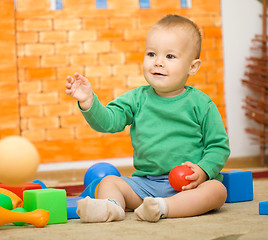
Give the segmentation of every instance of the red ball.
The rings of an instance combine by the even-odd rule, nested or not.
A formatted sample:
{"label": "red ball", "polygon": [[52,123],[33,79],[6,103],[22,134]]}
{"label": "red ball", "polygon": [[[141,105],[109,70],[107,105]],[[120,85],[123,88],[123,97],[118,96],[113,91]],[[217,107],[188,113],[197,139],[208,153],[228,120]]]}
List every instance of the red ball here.
{"label": "red ball", "polygon": [[191,183],[193,181],[189,180],[186,180],[185,177],[194,173],[191,168],[185,165],[180,165],[175,167],[170,171],[169,176],[169,182],[172,187],[176,190],[178,191],[182,191],[182,187],[187,185]]}

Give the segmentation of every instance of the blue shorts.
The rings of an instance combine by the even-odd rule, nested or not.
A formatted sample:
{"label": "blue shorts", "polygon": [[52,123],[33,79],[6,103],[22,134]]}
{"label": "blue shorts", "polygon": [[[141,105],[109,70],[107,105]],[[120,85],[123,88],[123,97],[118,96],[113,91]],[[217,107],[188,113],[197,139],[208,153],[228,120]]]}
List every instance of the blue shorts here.
{"label": "blue shorts", "polygon": [[172,196],[178,193],[178,191],[174,190],[171,186],[168,180],[168,175],[153,176],[147,175],[148,176],[141,177],[137,176],[129,177],[120,177],[125,181],[126,181],[137,194],[143,199],[150,196],[153,197],[163,197],[163,198]]}

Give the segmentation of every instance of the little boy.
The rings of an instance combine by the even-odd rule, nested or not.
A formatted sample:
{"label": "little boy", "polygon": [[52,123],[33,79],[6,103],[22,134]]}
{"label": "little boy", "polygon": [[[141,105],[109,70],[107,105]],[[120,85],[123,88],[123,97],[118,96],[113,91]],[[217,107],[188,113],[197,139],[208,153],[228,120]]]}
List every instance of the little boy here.
{"label": "little boy", "polygon": [[[78,202],[77,212],[83,222],[102,222],[123,220],[125,216],[125,208],[133,209],[138,219],[152,222],[156,222],[161,218],[185,217],[199,215],[220,207],[224,204],[227,195],[226,190],[222,183],[222,176],[220,172],[224,166],[230,153],[227,135],[219,113],[215,105],[207,95],[192,87],[185,85],[189,76],[196,74],[200,67],[201,35],[196,25],[188,19],[177,15],[167,15],[150,28],[147,38],[145,54],[143,66],[144,76],[149,85],[140,87],[124,94],[111,102],[105,107],[99,102],[87,78],[75,72],[74,77],[67,76],[66,94],[78,100],[80,110],[91,127],[97,131],[113,133],[123,131],[126,125],[131,125],[130,134],[133,147],[133,156],[134,166],[136,170],[131,177],[106,176],[100,183],[98,193],[98,199],[92,199],[88,197]],[[184,164],[190,167],[194,173],[185,179],[193,181],[180,192],[175,191],[168,182],[168,175],[171,169],[179,164]]]}

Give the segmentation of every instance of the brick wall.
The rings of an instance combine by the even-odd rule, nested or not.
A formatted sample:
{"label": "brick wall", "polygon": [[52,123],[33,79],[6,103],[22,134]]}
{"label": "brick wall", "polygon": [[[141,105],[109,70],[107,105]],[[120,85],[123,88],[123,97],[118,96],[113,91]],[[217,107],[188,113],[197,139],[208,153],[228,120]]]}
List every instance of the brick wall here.
{"label": "brick wall", "polygon": [[192,9],[181,9],[179,0],[150,0],[151,7],[147,9],[140,9],[138,0],[108,0],[108,9],[96,9],[95,0],[63,0],[63,10],[50,11],[50,0],[39,0],[37,5],[35,0],[17,0],[17,11],[13,12],[13,0],[1,0],[0,7],[5,10],[0,19],[0,52],[1,56],[0,77],[0,138],[13,134],[20,134],[29,139],[37,146],[43,163],[132,156],[128,127],[124,132],[115,134],[104,134],[93,131],[87,124],[78,110],[76,101],[65,95],[64,88],[66,76],[78,71],[90,79],[94,89],[102,103],[106,104],[117,96],[133,88],[146,84],[142,74],[142,65],[146,34],[151,25],[167,13],[176,13],[190,18],[198,23],[204,37],[203,41],[202,58],[203,64],[198,74],[190,79],[188,83],[207,93],[215,101],[225,121],[222,43],[220,7],[220,0],[192,0]]}
{"label": "brick wall", "polygon": [[10,135],[16,135],[20,134],[19,106],[19,101],[18,82],[17,78],[16,55],[15,32],[15,19],[13,2],[8,0],[2,0],[0,3],[1,14],[0,23],[0,138]]}

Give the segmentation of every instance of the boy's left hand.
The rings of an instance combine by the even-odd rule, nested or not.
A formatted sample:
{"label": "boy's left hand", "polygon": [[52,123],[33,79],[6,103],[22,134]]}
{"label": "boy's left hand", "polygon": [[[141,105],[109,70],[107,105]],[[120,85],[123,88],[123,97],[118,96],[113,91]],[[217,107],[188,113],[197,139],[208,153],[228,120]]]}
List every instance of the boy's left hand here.
{"label": "boy's left hand", "polygon": [[192,182],[186,186],[184,186],[182,187],[182,191],[187,190],[193,189],[200,185],[201,183],[205,182],[208,178],[207,174],[204,171],[204,170],[197,165],[191,162],[188,161],[184,163],[181,165],[185,165],[189,167],[193,170],[194,173],[191,175],[185,177],[186,180],[191,180]]}

